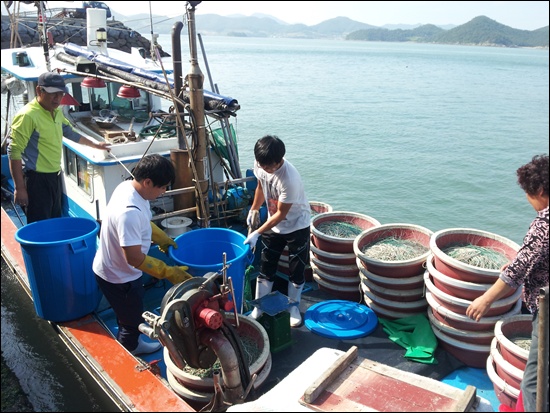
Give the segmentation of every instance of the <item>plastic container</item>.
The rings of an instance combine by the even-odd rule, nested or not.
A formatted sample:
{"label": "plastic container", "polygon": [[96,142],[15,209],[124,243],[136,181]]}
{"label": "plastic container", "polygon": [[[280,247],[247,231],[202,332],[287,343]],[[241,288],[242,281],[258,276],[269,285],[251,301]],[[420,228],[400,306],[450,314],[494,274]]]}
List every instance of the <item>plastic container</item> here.
{"label": "plastic container", "polygon": [[96,282],[92,267],[93,260],[97,249],[97,234],[99,230],[99,225],[94,219],[63,217],[39,221],[23,226],[15,234],[15,240],[21,244],[23,256],[36,312],[40,317],[53,322],[63,322],[76,319],[94,311],[99,304],[102,295]]}
{"label": "plastic container", "polygon": [[[311,222],[311,233],[314,244],[320,249],[327,252],[336,253],[354,253],[353,244],[356,235],[352,235],[354,231],[345,231],[346,227],[357,231],[357,235],[364,230],[381,225],[379,221],[370,216],[354,212],[344,211],[334,211],[321,213],[312,217]],[[328,224],[333,223],[342,225],[342,237],[332,234],[328,234],[320,230],[324,226],[321,224]],[[333,229],[337,230],[337,224]]]}
{"label": "plastic container", "polygon": [[470,244],[478,247],[482,247],[499,252],[506,256],[507,260],[511,262],[516,256],[520,246],[509,239],[496,234],[480,230],[468,228],[450,228],[448,229],[440,230],[432,234],[429,245],[431,252],[435,258],[434,265],[437,270],[450,277],[470,282],[477,283],[493,284],[498,278],[500,274],[500,268],[496,269],[483,268],[463,262],[450,256],[444,251],[448,248],[456,244]]}
{"label": "plastic container", "polygon": [[227,277],[231,277],[236,297],[234,301],[238,312],[242,314],[243,306],[244,284],[246,267],[254,261],[254,255],[249,246],[244,244],[246,237],[242,234],[233,230],[222,228],[203,228],[184,233],[174,239],[179,248],[169,247],[169,256],[179,265],[187,265],[189,274],[196,276],[202,276],[210,272],[222,271],[224,259],[223,254],[227,254],[225,260],[228,266]]}
{"label": "plastic container", "polygon": [[161,221],[161,224],[164,229],[166,234],[171,237],[174,238],[184,233],[189,231],[191,226],[193,222],[191,218],[185,217],[171,217],[165,219]]}
{"label": "plastic container", "polygon": [[[430,253],[429,244],[433,232],[426,228],[415,224],[397,223],[374,226],[367,229],[357,236],[353,242],[353,253],[362,261],[369,272],[388,277],[411,277],[420,273],[424,270],[427,257]],[[418,244],[418,252],[425,248],[425,251],[414,257],[406,259],[391,261],[374,258],[364,253],[364,249],[373,244],[387,239],[395,239],[404,242],[413,242]],[[395,255],[400,255],[397,246]],[[396,241],[398,246],[400,241]],[[407,247],[402,247],[405,251]]]}

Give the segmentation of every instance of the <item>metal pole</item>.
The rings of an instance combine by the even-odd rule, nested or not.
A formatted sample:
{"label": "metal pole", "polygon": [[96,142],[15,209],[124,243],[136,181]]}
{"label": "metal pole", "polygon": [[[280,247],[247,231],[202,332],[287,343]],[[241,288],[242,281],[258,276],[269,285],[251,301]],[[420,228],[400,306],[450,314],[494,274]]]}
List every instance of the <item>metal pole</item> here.
{"label": "metal pole", "polygon": [[[206,138],[203,85],[204,77],[198,64],[196,38],[195,15],[195,7],[199,2],[191,2],[187,1],[187,10],[189,33],[189,46],[191,58],[190,60],[191,66],[188,76],[190,104],[190,109],[193,114],[194,121],[197,134],[197,145],[193,154],[197,173],[197,198],[202,200],[203,209],[197,207],[197,215],[203,215],[197,217],[202,227],[208,227],[208,216],[209,212],[208,199],[208,181],[205,180],[206,146]],[[206,183],[206,188],[203,188],[203,183]]]}
{"label": "metal pole", "polygon": [[44,55],[47,71],[51,71],[51,64],[49,56],[49,48],[47,36],[46,31],[46,18],[44,10],[44,2],[41,0],[37,6],[38,8],[38,27],[39,37],[40,37],[44,52]]}
{"label": "metal pole", "polygon": [[539,319],[538,323],[539,333],[538,351],[537,374],[536,412],[547,412],[548,397],[549,361],[548,357],[549,347],[549,334],[548,311],[549,311],[548,298],[549,287],[547,286],[540,289],[538,315]]}
{"label": "metal pole", "polygon": [[[236,155],[232,143],[232,138],[228,123],[226,119],[220,119],[220,122],[226,146],[228,153],[228,160],[230,165],[229,170],[232,178],[241,178],[240,166],[238,164]],[[210,84],[210,87],[212,91],[219,94],[218,86],[214,84],[209,67],[201,35],[197,34],[201,48],[201,50],[207,73]]]}

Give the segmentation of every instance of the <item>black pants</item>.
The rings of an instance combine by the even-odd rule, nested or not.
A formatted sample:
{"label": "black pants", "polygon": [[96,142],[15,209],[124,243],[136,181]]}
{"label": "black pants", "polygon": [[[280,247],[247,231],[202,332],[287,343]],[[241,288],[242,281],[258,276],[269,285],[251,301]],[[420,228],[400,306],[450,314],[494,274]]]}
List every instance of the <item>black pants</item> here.
{"label": "black pants", "polygon": [[276,274],[280,257],[285,247],[288,247],[289,257],[289,280],[295,284],[299,285],[305,283],[305,267],[309,264],[310,256],[310,226],[303,229],[287,234],[279,234],[269,231],[261,235],[261,238],[263,246],[261,256],[261,260],[260,273],[259,277],[274,281]]}
{"label": "black pants", "polygon": [[118,330],[117,339],[127,350],[132,351],[137,347],[140,333],[139,325],[145,321],[142,316],[143,312],[143,299],[145,291],[142,277],[130,282],[119,284],[113,284],[96,275],[95,277],[100,289],[113,309],[117,318]]}
{"label": "black pants", "polygon": [[41,173],[33,171],[25,171],[25,177],[26,185],[29,201],[25,211],[27,219],[27,224],[45,219],[62,217],[62,203],[63,189],[61,173]]}

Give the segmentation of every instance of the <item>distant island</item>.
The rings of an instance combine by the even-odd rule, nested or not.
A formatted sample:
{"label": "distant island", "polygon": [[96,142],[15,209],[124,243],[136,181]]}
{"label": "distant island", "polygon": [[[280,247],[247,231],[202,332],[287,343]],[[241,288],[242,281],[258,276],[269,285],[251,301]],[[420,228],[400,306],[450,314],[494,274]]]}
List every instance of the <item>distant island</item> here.
{"label": "distant island", "polygon": [[[300,24],[287,24],[269,16],[238,16],[228,17],[211,14],[197,16],[197,32],[203,35],[218,36],[311,39],[332,39],[353,41],[406,42],[503,47],[525,47],[549,49],[549,26],[532,31],[515,29],[501,24],[484,16],[479,16],[464,24],[446,29],[430,24],[422,25],[412,28],[395,27],[391,28],[373,26],[343,17],[337,17],[312,26]],[[174,25],[179,19],[156,16],[150,17],[146,14],[126,16],[117,14],[107,21],[108,37],[112,47],[125,51],[130,51],[132,47],[144,49],[146,55],[150,56],[150,39],[145,37],[151,30],[150,22],[153,21],[153,32],[159,34],[170,34]],[[82,18],[62,18],[48,19],[52,26],[48,31],[52,34],[54,41],[61,43],[69,39],[75,44],[86,45],[86,20]],[[40,45],[36,17],[29,16],[22,19],[26,23],[18,25],[19,37],[23,45]],[[2,15],[1,49],[11,47],[11,25],[8,16]],[[160,50],[161,56],[168,56],[167,52]]]}
{"label": "distant island", "polygon": [[[333,39],[363,41],[409,42],[508,47],[524,47],[549,48],[549,25],[533,31],[515,29],[497,22],[485,16],[479,16],[464,24],[447,29],[431,24],[427,24],[412,28],[400,28],[394,25],[390,28],[378,27],[352,20],[346,17],[337,17],[312,26],[301,24],[287,24],[270,16],[235,16],[229,17],[211,14],[197,15],[196,24],[198,32],[205,35],[244,37],[270,37],[312,39]],[[145,13],[131,16],[114,16],[119,20],[137,31],[150,30],[151,17]],[[157,16],[152,16],[154,33],[170,34],[173,24],[179,19]]]}

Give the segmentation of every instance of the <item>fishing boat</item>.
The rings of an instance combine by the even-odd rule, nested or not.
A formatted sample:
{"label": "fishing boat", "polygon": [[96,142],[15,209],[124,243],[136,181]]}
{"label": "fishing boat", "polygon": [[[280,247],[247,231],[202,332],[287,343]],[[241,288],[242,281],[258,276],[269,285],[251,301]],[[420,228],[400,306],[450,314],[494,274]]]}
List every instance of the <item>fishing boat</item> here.
{"label": "fishing boat", "polygon": [[[239,109],[239,100],[203,89],[204,76],[199,64],[194,12],[200,2],[186,2],[186,15],[191,66],[186,76],[182,68],[181,39],[184,22],[175,23],[172,33],[172,57],[163,59],[153,48],[150,58],[142,49],[123,52],[108,47],[105,9],[87,9],[88,46],[48,43],[46,22],[42,22],[43,41],[40,46],[2,49],[3,134],[2,139],[2,256],[34,302],[38,314],[52,323],[61,339],[121,411],[294,411],[298,409],[323,410],[313,404],[316,396],[357,357],[364,361],[359,364],[376,377],[391,376],[395,382],[379,388],[385,392],[397,383],[407,387],[413,412],[415,397],[424,400],[445,398],[452,404],[431,405],[430,411],[452,409],[492,411],[487,399],[496,397],[492,385],[484,388],[467,376],[469,369],[464,369],[459,381],[469,387],[455,387],[442,380],[465,366],[441,347],[435,351],[439,364],[420,364],[403,359],[403,348],[393,343],[371,317],[369,323],[353,323],[354,328],[369,328],[368,334],[316,334],[304,325],[291,331],[284,310],[290,304],[284,294],[275,294],[276,305],[283,305],[263,324],[247,316],[244,290],[256,274],[252,271],[258,256],[247,250],[235,259],[213,247],[220,241],[244,247],[245,222],[256,180],[250,171],[241,172],[233,123]],[[26,221],[24,212],[13,200],[14,186],[5,152],[11,118],[22,104],[34,98],[38,76],[45,71],[56,71],[65,78],[69,91],[62,104],[64,114],[76,130],[93,140],[110,142],[109,152],[90,148],[63,139],[64,218],[49,220],[46,232],[66,231],[82,226],[77,240],[85,244],[74,247],[71,236],[49,242],[45,251],[36,253],[39,265],[56,255],[59,243],[66,250],[83,250],[93,256],[99,225],[113,191],[119,183],[132,177],[132,169],[147,153],[158,153],[170,158],[177,168],[176,183],[164,196],[151,203],[154,221],[175,239],[216,229],[205,238],[193,238],[194,254],[211,256],[215,263],[189,281],[176,285],[144,275],[146,289],[143,333],[164,344],[156,353],[135,357],[117,342],[115,314],[94,285],[85,286],[87,297],[61,297],[61,301],[79,300],[78,315],[65,317],[63,304],[51,303],[53,315],[45,315],[37,293],[54,293],[55,285],[39,287],[29,256],[32,246],[44,239]],[[301,312],[334,299],[310,279],[300,302]],[[54,267],[54,272],[74,272],[79,270],[66,260]],[[153,245],[149,254],[173,264],[174,255],[165,256]],[[351,408],[348,398],[339,405],[342,409]],[[67,290],[76,288],[71,278],[67,278]],[[351,317],[365,316],[363,307]],[[427,390],[415,396],[420,386]],[[287,283],[281,272],[281,285]]]}

